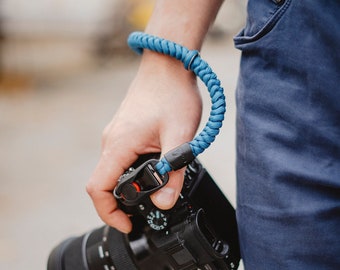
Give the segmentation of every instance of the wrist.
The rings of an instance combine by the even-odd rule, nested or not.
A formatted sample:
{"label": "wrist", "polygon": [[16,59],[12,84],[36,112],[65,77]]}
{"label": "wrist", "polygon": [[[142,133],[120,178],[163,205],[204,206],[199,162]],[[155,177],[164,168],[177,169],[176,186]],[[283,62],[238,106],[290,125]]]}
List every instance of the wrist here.
{"label": "wrist", "polygon": [[188,82],[195,83],[195,86],[197,81],[196,79],[196,75],[191,71],[186,70],[182,62],[170,56],[166,55],[156,52],[145,49],[142,56],[140,68],[140,72],[142,72],[145,74],[150,74],[152,77],[156,72],[158,76],[163,74],[166,76],[176,78],[176,80],[184,80]]}

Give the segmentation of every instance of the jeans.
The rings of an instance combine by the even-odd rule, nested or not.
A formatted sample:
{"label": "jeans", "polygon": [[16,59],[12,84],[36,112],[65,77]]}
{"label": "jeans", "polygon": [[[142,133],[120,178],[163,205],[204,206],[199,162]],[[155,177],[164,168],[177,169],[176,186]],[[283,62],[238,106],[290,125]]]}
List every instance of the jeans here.
{"label": "jeans", "polygon": [[248,16],[245,28],[234,38],[235,46],[242,51],[241,65],[237,91],[237,215],[242,258],[246,270],[279,269],[310,270],[340,269],[340,0],[248,0]]}

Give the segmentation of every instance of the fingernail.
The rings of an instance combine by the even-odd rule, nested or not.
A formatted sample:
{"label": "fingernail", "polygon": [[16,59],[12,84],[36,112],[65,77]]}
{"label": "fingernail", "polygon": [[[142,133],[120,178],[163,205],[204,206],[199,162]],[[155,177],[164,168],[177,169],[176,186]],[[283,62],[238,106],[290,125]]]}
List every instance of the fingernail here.
{"label": "fingernail", "polygon": [[157,205],[158,207],[162,207],[166,208],[172,206],[174,202],[175,198],[175,190],[172,188],[166,187],[161,188],[158,192],[154,194],[154,201]]}

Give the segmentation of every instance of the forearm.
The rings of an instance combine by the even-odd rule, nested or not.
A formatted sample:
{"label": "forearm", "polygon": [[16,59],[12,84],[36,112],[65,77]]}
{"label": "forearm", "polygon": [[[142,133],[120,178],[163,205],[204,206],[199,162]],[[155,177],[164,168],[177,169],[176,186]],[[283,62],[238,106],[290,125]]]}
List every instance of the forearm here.
{"label": "forearm", "polygon": [[200,49],[210,26],[214,21],[218,11],[223,1],[221,0],[157,0],[154,10],[145,31],[150,34],[156,35],[173,41],[192,49]]}
{"label": "forearm", "polygon": [[[170,40],[182,45],[190,49],[200,50],[206,35],[210,27],[214,21],[219,10],[223,2],[223,0],[158,0],[156,3],[153,13],[145,30],[146,33],[150,34]],[[184,84],[190,81],[195,81],[195,78],[191,72],[186,72],[182,63],[173,58],[145,50],[143,56],[139,72],[144,76],[148,74],[153,74],[156,70],[158,74],[163,72],[169,75],[172,73],[180,81]]]}

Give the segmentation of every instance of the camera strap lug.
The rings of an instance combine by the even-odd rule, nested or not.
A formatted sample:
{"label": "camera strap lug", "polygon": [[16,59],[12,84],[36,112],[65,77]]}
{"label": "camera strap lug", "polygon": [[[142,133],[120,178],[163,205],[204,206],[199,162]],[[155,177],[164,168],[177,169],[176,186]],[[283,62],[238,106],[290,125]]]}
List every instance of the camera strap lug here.
{"label": "camera strap lug", "polygon": [[113,192],[114,196],[122,203],[127,206],[132,206],[136,205],[143,200],[144,196],[149,196],[153,193],[158,190],[162,187],[167,183],[169,178],[167,173],[163,175],[159,174],[155,167],[159,160],[151,159],[136,168],[131,168],[120,177],[117,185]]}

